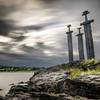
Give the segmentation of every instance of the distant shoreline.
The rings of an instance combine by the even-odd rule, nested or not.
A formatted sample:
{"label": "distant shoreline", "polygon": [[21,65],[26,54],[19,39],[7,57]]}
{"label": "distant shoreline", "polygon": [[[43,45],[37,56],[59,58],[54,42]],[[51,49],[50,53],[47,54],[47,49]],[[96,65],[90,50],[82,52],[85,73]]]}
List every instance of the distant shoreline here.
{"label": "distant shoreline", "polygon": [[14,67],[4,66],[0,66],[0,72],[29,72],[38,71],[42,69],[43,69],[45,68],[32,67]]}

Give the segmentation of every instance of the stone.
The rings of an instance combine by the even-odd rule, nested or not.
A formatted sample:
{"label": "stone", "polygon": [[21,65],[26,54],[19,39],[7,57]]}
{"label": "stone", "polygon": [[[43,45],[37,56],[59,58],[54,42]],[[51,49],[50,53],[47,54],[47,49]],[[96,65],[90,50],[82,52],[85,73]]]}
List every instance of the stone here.
{"label": "stone", "polygon": [[70,79],[68,78],[69,74],[63,69],[59,67],[51,67],[53,68],[48,68],[45,70],[40,71],[36,74],[35,74],[31,77],[27,83],[27,85],[18,84],[11,87],[11,88],[5,97],[1,97],[1,99],[0,100],[99,100],[100,98],[100,76],[99,74],[95,75],[85,75],[78,77],[74,79]]}

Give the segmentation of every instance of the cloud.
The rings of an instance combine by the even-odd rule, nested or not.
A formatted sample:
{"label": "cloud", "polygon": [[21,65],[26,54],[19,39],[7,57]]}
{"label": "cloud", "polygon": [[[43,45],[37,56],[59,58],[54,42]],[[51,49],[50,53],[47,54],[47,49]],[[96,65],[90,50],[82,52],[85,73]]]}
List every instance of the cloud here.
{"label": "cloud", "polygon": [[37,51],[37,49],[33,47],[27,46],[24,44],[20,46],[20,49],[24,50],[23,51],[28,53],[31,52]]}
{"label": "cloud", "polygon": [[[7,15],[8,17],[12,12],[16,11],[17,7],[16,9],[16,6],[12,5],[9,5],[5,4],[3,0],[0,0],[0,18],[4,19],[4,17],[5,19]],[[7,0],[6,2],[8,3]]]}
{"label": "cloud", "polygon": [[22,36],[20,31],[19,33],[17,32],[18,33],[14,32],[14,31],[19,28],[13,24],[15,23],[15,22],[11,20],[0,20],[0,36],[5,36],[13,39],[13,41],[21,41],[26,38],[22,33]]}
{"label": "cloud", "polygon": [[54,21],[56,22],[50,21],[42,23],[40,23],[35,25],[33,24],[34,25],[21,26],[17,27],[17,30],[29,31],[34,30],[38,31],[42,30],[47,27],[51,27],[50,26],[58,24],[58,22]]}
{"label": "cloud", "polygon": [[23,59],[24,59],[26,55],[20,54],[10,53],[4,52],[0,52],[1,55],[6,55],[6,56],[18,59],[18,58]]}
{"label": "cloud", "polygon": [[[89,9],[91,13],[90,18],[94,18],[95,20],[94,24],[92,24],[93,28],[93,35],[100,33],[99,26],[99,21],[100,15],[99,11],[100,9],[98,5],[99,4],[99,0],[15,0],[17,1],[11,0],[0,0],[0,14],[1,12],[0,19],[0,62],[7,63],[5,64],[22,65],[28,65],[33,66],[31,65],[42,66],[48,66],[55,65],[61,63],[67,62],[68,60],[68,56],[67,51],[68,53],[66,33],[67,30],[65,25],[72,24],[72,30],[74,31],[73,35],[74,55],[76,61],[78,59],[77,44],[77,39],[75,35],[77,32],[76,28],[80,25],[80,23],[84,21],[84,19],[81,15],[83,11]],[[94,35],[95,39],[94,38],[95,42],[96,56],[99,55],[100,48],[98,48],[99,40],[99,34],[96,38]]]}
{"label": "cloud", "polygon": [[9,20],[0,20],[0,35],[8,36],[8,33],[13,30],[14,30],[14,24],[13,26],[14,22],[15,21]]}
{"label": "cloud", "polygon": [[57,2],[61,0],[40,0],[41,1],[45,3],[49,3],[56,2],[57,1]]}

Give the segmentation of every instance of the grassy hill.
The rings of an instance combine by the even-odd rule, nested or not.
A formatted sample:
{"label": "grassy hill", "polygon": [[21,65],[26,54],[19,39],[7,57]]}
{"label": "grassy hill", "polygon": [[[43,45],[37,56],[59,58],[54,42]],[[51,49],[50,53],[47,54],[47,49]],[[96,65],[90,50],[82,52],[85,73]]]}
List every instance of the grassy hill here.
{"label": "grassy hill", "polygon": [[59,65],[52,67],[54,70],[54,68],[58,69],[56,68],[60,69],[59,68],[63,70],[66,70],[66,72],[69,72],[70,76],[70,78],[74,78],[82,75],[93,74],[100,74],[100,61],[97,61],[93,59],[89,60],[79,61],[77,61],[70,63]]}

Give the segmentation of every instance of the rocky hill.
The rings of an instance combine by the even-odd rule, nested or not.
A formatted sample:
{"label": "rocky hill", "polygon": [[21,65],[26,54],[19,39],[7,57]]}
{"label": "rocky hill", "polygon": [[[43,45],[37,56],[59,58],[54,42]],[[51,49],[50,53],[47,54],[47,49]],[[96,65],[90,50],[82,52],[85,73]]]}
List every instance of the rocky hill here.
{"label": "rocky hill", "polygon": [[[28,82],[23,83],[23,82],[16,85],[12,86],[8,93],[5,97],[0,97],[0,100],[99,100],[100,98],[100,73],[81,74],[78,76],[72,78],[71,76],[70,78],[71,72],[71,71],[65,68],[65,65],[61,66],[59,66],[47,68],[47,69],[36,72],[29,80]],[[94,64],[87,67],[90,67],[91,71],[99,65],[99,62],[98,64]],[[82,69],[86,71],[87,66],[86,66]],[[91,67],[95,67],[92,70]],[[70,65],[70,66],[71,67],[73,64]],[[80,68],[79,70],[81,70]],[[77,64],[78,66],[78,63]]]}

